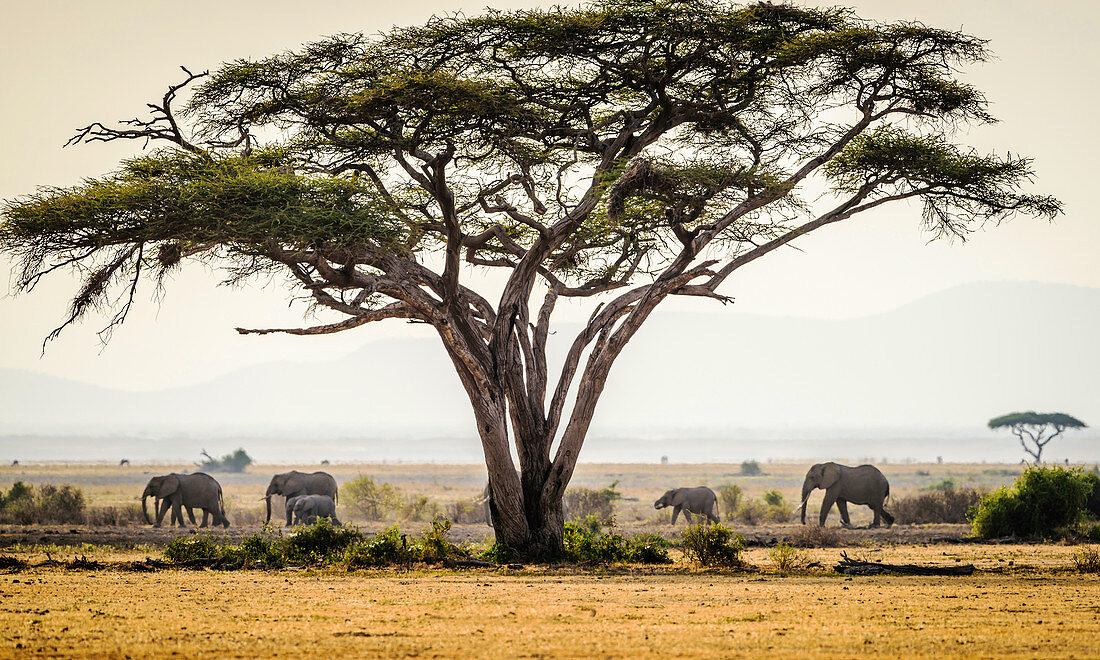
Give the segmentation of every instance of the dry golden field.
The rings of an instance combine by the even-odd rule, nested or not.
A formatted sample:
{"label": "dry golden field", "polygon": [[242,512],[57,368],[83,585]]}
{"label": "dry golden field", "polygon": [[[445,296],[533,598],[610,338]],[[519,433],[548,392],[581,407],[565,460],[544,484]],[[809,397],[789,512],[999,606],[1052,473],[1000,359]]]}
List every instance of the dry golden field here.
{"label": "dry golden field", "polygon": [[[337,568],[227,571],[167,569],[144,573],[126,569],[126,562],[158,557],[166,541],[194,530],[15,526],[0,527],[0,555],[21,559],[33,567],[0,570],[0,657],[75,656],[116,657],[262,657],[278,655],[332,657],[830,657],[1100,657],[1100,574],[1076,572],[1073,559],[1084,547],[1058,544],[993,544],[962,542],[966,525],[895,526],[888,530],[838,530],[839,547],[801,550],[802,568],[781,574],[767,545],[797,532],[803,526],[791,523],[736,530],[755,542],[746,553],[749,571],[708,571],[688,565],[675,549],[673,566],[440,570],[423,568],[348,572]],[[738,465],[590,465],[580,465],[573,485],[603,487],[615,481],[626,499],[616,506],[620,532],[655,531],[674,537],[666,516],[652,511],[652,501],[666,488],[679,485],[738,483],[751,498],[775,488],[796,502],[806,464],[762,464],[765,476],[741,477]],[[186,466],[28,465],[0,468],[0,488],[17,481],[79,485],[94,507],[133,503],[148,477]],[[341,483],[363,473],[443,503],[477,495],[485,480],[480,466],[376,464],[325,466]],[[944,479],[988,489],[1013,480],[1017,465],[884,465],[896,496]],[[254,518],[269,475],[291,466],[254,466],[242,475],[217,475],[226,490],[227,507],[249,522],[218,533],[233,541],[256,529]],[[979,571],[968,577],[845,576],[832,571],[842,552],[856,559],[955,566],[973,563]],[[475,542],[492,538],[485,525],[455,526],[456,540]],[[43,563],[84,556],[107,567],[79,571]],[[855,523],[869,521],[869,513],[853,507]],[[367,534],[390,523],[361,524]],[[422,525],[402,522],[413,534]]]}
{"label": "dry golden field", "polygon": [[[871,558],[929,563],[973,562],[982,570],[970,577],[845,577],[827,572],[840,550],[808,551],[824,567],[781,577],[763,549],[747,553],[760,572],[736,573],[695,570],[681,564],[662,570],[631,568],[584,570],[354,572],[290,570],[225,572],[170,570],[142,574],[114,569],[95,571],[36,568],[0,576],[0,656],[209,657],[307,656],[327,657],[851,657],[1096,657],[1100,620],[1100,575],[1071,572],[1073,547],[1055,545],[871,547],[855,553]],[[141,558],[139,553],[103,550],[90,555],[101,561]],[[42,554],[25,547],[14,554],[33,560]]]}

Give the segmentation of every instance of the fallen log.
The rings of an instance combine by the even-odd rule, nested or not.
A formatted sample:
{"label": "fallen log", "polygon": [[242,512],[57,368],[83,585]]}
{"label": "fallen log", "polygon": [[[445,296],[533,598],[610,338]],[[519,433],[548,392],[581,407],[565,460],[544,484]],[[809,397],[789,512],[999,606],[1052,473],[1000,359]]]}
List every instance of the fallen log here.
{"label": "fallen log", "polygon": [[891,574],[949,576],[961,576],[970,575],[977,569],[971,564],[952,566],[926,566],[910,564],[901,565],[855,560],[848,557],[846,553],[842,553],[842,560],[835,568],[836,572],[848,575],[868,575]]}

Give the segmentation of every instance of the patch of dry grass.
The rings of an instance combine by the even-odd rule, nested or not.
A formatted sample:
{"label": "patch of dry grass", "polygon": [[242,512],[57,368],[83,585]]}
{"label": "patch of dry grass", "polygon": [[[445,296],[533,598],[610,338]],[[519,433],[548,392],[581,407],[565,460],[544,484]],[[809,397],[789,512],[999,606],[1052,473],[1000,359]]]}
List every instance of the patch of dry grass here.
{"label": "patch of dry grass", "polygon": [[[511,657],[530,655],[557,657],[805,657],[902,656],[1087,657],[1094,654],[1100,607],[1100,576],[1065,573],[1072,547],[1056,546],[929,547],[865,548],[865,553],[886,561],[948,562],[959,556],[988,565],[997,553],[1024,559],[1043,570],[977,574],[967,578],[883,577],[846,578],[823,574],[783,576],[674,569],[573,574],[538,570],[516,573],[423,571],[419,572],[249,571],[226,573],[169,570],[148,574],[111,570],[90,572],[40,568],[0,576],[0,655],[218,656],[243,657],[290,655],[369,657],[423,655],[450,657]],[[827,566],[840,551],[805,551]],[[764,566],[767,549],[750,552],[749,560]]]}

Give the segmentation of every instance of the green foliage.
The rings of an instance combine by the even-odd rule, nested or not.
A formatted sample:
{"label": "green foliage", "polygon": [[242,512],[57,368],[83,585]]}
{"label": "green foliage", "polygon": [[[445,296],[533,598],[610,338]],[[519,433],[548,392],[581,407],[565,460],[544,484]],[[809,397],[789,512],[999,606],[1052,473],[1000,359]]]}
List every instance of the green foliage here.
{"label": "green foliage", "polygon": [[342,560],[349,568],[365,568],[378,567],[408,563],[413,559],[413,555],[408,546],[405,535],[401,534],[399,527],[394,525],[368,539],[349,545],[344,554]]}
{"label": "green foliage", "polygon": [[1096,519],[1100,520],[1100,475],[1092,471],[1087,471],[1082,473],[1085,480],[1091,488],[1086,498],[1084,507],[1086,515]]}
{"label": "green foliage", "polygon": [[768,490],[763,495],[763,499],[767,505],[773,506],[782,505],[784,502],[784,497],[780,491],[776,490]]}
{"label": "green foliage", "polygon": [[1081,470],[1056,467],[1029,467],[1016,481],[1012,488],[1002,488],[982,498],[973,516],[973,527],[976,534],[983,538],[1014,536],[1026,538],[1052,538],[1062,536],[1080,520],[1091,487]]}
{"label": "green foliage", "polygon": [[392,484],[385,482],[376,482],[368,475],[360,475],[341,486],[340,495],[342,504],[346,505],[359,518],[371,521],[390,519],[398,519],[414,521],[428,520],[440,513],[439,505],[425,496],[414,494],[407,494]]}
{"label": "green foliage", "polygon": [[681,543],[684,554],[691,561],[703,567],[739,567],[743,566],[742,554],[744,550],[744,540],[742,536],[733,532],[720,524],[715,525],[695,525],[684,530],[681,537]]}
{"label": "green foliage", "polygon": [[458,500],[448,505],[446,509],[446,516],[452,521],[459,524],[480,523],[485,523],[485,510],[484,505],[478,497],[473,499]]}
{"label": "green foliage", "polygon": [[235,555],[249,564],[258,562],[267,565],[276,565],[282,563],[282,554],[280,544],[280,539],[273,537],[270,526],[265,526],[263,533],[254,533],[244,539],[236,549]]}
{"label": "green foliage", "polygon": [[253,459],[241,447],[231,453],[224,455],[220,458],[216,459],[210,456],[203,451],[204,460],[199,467],[203,470],[209,472],[224,472],[239,473],[244,471],[247,467],[253,463]]}
{"label": "green foliage", "polygon": [[294,534],[283,539],[282,554],[287,563],[321,564],[331,561],[334,556],[341,553],[350,545],[362,541],[364,537],[357,529],[347,526],[335,527],[327,518],[322,518],[312,525],[298,527]]}
{"label": "green foliage", "polygon": [[760,464],[754,460],[749,460],[741,462],[740,471],[741,475],[748,476],[759,476],[764,474]]}
{"label": "green foliage", "polygon": [[85,522],[85,500],[82,490],[69,484],[58,486],[51,484],[42,484],[35,488],[20,481],[14,483],[6,494],[0,491],[0,522],[26,525],[35,524],[81,524]]}
{"label": "green foliage", "polygon": [[634,563],[657,564],[671,563],[671,559],[668,555],[666,542],[658,536],[650,534],[638,535],[628,538],[604,529],[600,517],[590,515],[579,521],[570,521],[565,524],[564,537],[565,560],[582,563]]}
{"label": "green foliage", "polygon": [[770,558],[776,566],[777,571],[784,574],[804,568],[809,561],[804,551],[782,542],[771,548],[768,553]]}
{"label": "green foliage", "polygon": [[568,489],[564,497],[564,503],[570,518],[579,519],[595,516],[602,520],[608,520],[613,516],[614,502],[621,499],[622,495],[616,488],[618,480],[608,486],[598,490],[582,487]]}
{"label": "green foliage", "polygon": [[933,488],[925,492],[910,496],[893,498],[891,509],[900,524],[931,524],[942,523],[961,524],[969,521],[969,511],[981,502],[982,494],[974,488]]}
{"label": "green foliage", "polygon": [[1070,428],[1087,428],[1085,423],[1070,415],[1063,413],[1037,413],[1031,411],[1027,412],[1016,412],[991,419],[988,423],[988,427],[993,429],[1018,426],[1048,426]]}
{"label": "green foliage", "polygon": [[721,510],[725,516],[732,516],[734,512],[738,509],[743,494],[743,490],[740,486],[733,484],[727,484],[717,488],[717,495],[720,505]]}
{"label": "green foliage", "polygon": [[171,561],[181,563],[199,559],[211,558],[223,556],[225,549],[209,536],[193,536],[189,537],[178,536],[166,545],[164,552],[166,558]]}
{"label": "green foliage", "polygon": [[956,485],[954,478],[948,477],[936,482],[928,485],[923,488],[923,490],[937,491],[944,491],[953,490]]}
{"label": "green foliage", "polygon": [[437,563],[456,558],[458,553],[456,547],[448,541],[448,537],[451,527],[451,521],[441,518],[437,518],[432,520],[429,526],[424,532],[419,542],[418,554],[420,560],[429,563]]}

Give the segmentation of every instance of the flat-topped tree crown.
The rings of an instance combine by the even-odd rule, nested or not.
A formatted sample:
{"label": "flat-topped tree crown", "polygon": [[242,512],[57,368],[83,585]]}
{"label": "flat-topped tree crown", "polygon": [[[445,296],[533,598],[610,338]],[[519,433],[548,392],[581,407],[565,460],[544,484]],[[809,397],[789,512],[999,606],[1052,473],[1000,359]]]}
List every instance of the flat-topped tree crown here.
{"label": "flat-topped tree crown", "polygon": [[1036,464],[1041,463],[1041,454],[1048,443],[1067,429],[1076,429],[1087,428],[1086,424],[1073,416],[1063,413],[1039,413],[1029,411],[1011,413],[991,419],[987,424],[990,429],[1008,428],[1019,440],[1025,452],[1031,456]]}
{"label": "flat-topped tree crown", "polygon": [[[491,509],[499,542],[536,554],[561,547],[561,501],[613,362],[653,310],[672,295],[694,295],[729,301],[718,289],[735,270],[817,229],[892,202],[922,199],[926,226],[935,234],[964,236],[979,225],[1019,214],[1054,217],[1060,210],[1057,200],[1021,191],[1032,171],[1026,158],[979,155],[951,141],[956,126],[993,121],[981,91],[956,79],[956,69],[988,57],[982,39],[913,23],[880,24],[860,19],[849,10],[708,1],[603,0],[585,6],[443,17],[374,37],[345,33],[267,59],[235,61],[172,86],[148,119],[83,128],[74,142],[139,138],[164,145],[111,174],[68,189],[47,189],[6,203],[0,249],[22,261],[18,287],[29,290],[46,273],[70,267],[85,277],[66,324],[111,299],[119,303],[112,325],[124,319],[143,272],[156,276],[190,258],[225,266],[232,281],[275,270],[344,319],[313,327],[239,331],[308,334],[335,332],[390,318],[414,319],[435,327],[471,400],[490,475]],[[558,299],[596,296],[604,300],[574,339],[556,379],[550,379],[545,348]],[[508,279],[498,300],[483,296],[471,266],[505,271]],[[812,203],[798,197],[809,183],[830,192]],[[180,114],[171,105],[187,89],[192,94]]]}

